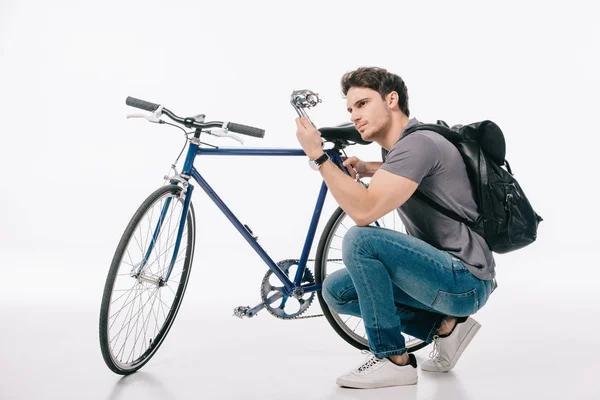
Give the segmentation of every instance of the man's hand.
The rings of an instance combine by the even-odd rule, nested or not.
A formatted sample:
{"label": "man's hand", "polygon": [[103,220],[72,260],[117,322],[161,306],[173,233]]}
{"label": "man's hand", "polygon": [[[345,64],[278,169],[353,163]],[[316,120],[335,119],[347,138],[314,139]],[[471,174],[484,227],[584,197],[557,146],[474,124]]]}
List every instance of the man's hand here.
{"label": "man's hand", "polygon": [[353,179],[356,179],[356,174],[352,167],[356,170],[361,177],[365,177],[367,171],[365,162],[362,161],[355,156],[349,157],[351,158],[342,157],[343,161],[343,165],[347,168]]}
{"label": "man's hand", "polygon": [[297,138],[304,151],[311,160],[314,160],[323,154],[321,134],[312,123],[310,120],[304,117],[296,118],[297,132],[296,131]]}

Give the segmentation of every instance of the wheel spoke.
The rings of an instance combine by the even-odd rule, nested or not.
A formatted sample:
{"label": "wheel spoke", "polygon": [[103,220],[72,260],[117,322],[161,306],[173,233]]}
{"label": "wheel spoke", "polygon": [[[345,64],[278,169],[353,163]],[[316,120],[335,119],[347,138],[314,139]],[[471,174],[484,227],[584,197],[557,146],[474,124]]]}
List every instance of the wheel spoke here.
{"label": "wheel spoke", "polygon": [[[108,328],[108,333],[111,330],[113,325],[117,319],[118,316],[121,312],[125,306],[123,306],[118,312],[107,318],[107,322],[111,322],[110,321],[114,316],[115,318],[112,322]],[[132,291],[129,291],[126,299],[124,300],[126,301],[128,300],[130,295],[131,295]],[[128,302],[127,304],[129,304]]]}
{"label": "wheel spoke", "polygon": [[[139,320],[139,316],[137,321],[136,319],[136,330],[134,342],[132,349],[128,358],[132,356],[135,357],[135,349],[137,345],[137,343],[139,339],[140,334],[143,332],[143,328],[146,322],[143,317],[144,313],[145,307],[147,303],[145,303],[141,310],[142,322],[142,328],[138,334],[137,328]],[[153,305],[156,300],[156,296],[152,301],[152,305],[150,307],[151,311]],[[134,359],[132,361],[136,359],[134,357]]]}
{"label": "wheel spoke", "polygon": [[[113,337],[113,339],[109,339],[109,343],[110,342],[114,341],[114,346],[116,346],[118,342],[118,338],[119,338],[122,331],[125,327],[125,325],[117,332],[117,336]],[[133,304],[131,304],[126,314],[125,313],[125,318],[127,318],[133,307]],[[137,299],[137,292],[135,296],[134,295],[134,300]],[[120,351],[116,354],[117,358],[120,352]]]}
{"label": "wheel spoke", "polygon": [[[123,342],[123,350],[127,342],[127,340],[133,330],[133,328],[131,328],[131,319],[130,319],[127,326],[127,330],[125,335],[125,339]],[[135,321],[136,327],[139,320],[140,314],[145,306],[151,298],[150,295],[142,307],[142,309],[138,310],[134,316],[133,314],[131,318],[136,317],[136,323]],[[142,300],[140,298],[140,304]]]}
{"label": "wheel spoke", "polygon": [[170,286],[171,285],[166,285],[167,288],[172,292],[175,297],[176,295],[176,294]]}
{"label": "wheel spoke", "polygon": [[[141,254],[143,255],[144,253],[142,245],[138,240],[134,233],[133,237],[136,243],[137,244]],[[140,240],[141,238],[141,224],[138,224],[138,229],[140,232]]]}
{"label": "wheel spoke", "polygon": [[[113,289],[113,292],[117,292],[124,291],[129,292],[132,290],[134,290],[134,288],[138,283],[139,282],[135,281],[132,287],[128,289],[119,289],[117,290]],[[117,301],[125,295],[125,293],[124,293],[117,298],[111,301],[111,304]]]}
{"label": "wheel spoke", "polygon": [[131,264],[128,265],[131,265],[133,269],[134,264],[135,265],[132,259],[128,249],[126,249],[126,251],[130,260]]}
{"label": "wheel spoke", "polygon": [[[167,315],[165,312],[165,304],[162,300],[162,292],[159,292],[159,299],[161,304],[159,305],[161,306],[159,310],[162,311],[163,316],[165,321],[167,320]],[[157,326],[158,328],[158,323]],[[170,309],[169,307],[168,309]]]}
{"label": "wheel spoke", "polygon": [[[168,256],[167,252],[173,248],[175,246],[176,242],[172,242],[174,243],[167,248],[168,249],[163,250],[158,253],[154,255],[154,260],[150,263],[148,263],[149,268],[152,268],[156,262],[158,266],[157,271],[162,273],[160,274],[157,273],[157,276],[162,276],[168,267],[169,263],[166,260]],[[164,268],[160,268],[160,260],[163,256],[164,254]],[[183,248],[184,251],[187,247],[187,243]],[[180,252],[182,250],[181,246],[180,248]]]}
{"label": "wheel spoke", "polygon": [[[134,299],[129,303],[127,304],[131,304],[126,315],[127,316],[132,309],[137,299],[142,297],[143,294],[149,290],[149,288],[147,288],[143,290],[138,292],[134,297]],[[114,339],[118,339],[118,337],[125,327],[124,325],[117,333],[117,338]],[[133,313],[132,315],[132,319],[134,317]],[[126,306],[124,306],[119,312],[125,307]],[[131,321],[131,319],[130,319],[128,325]]]}
{"label": "wheel spoke", "polygon": [[363,320],[360,318],[358,318],[357,324],[355,326],[353,330],[353,331],[357,331],[356,330],[361,322]]}

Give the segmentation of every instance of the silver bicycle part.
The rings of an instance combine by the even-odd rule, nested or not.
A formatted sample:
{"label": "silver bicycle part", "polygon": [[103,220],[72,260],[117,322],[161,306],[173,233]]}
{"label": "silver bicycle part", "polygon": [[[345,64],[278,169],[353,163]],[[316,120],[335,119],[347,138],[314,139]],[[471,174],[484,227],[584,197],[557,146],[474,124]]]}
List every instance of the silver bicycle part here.
{"label": "silver bicycle part", "polygon": [[[310,90],[305,89],[303,90],[294,90],[291,96],[290,102],[300,117],[304,117],[308,119],[312,123],[305,109],[311,108],[322,102],[317,93],[315,93]],[[325,146],[323,140],[321,143],[321,147]]]}
{"label": "silver bicycle part", "polygon": [[310,90],[305,89],[303,90],[294,90],[291,96],[290,102],[300,117],[305,117],[310,119],[307,114],[305,110],[306,109],[314,107],[319,103],[323,102],[322,101],[317,94]]}
{"label": "silver bicycle part", "polygon": [[175,182],[180,185],[182,189],[178,197],[185,202],[185,197],[189,183],[190,176],[188,175],[178,173],[176,166],[172,163],[170,170],[174,172],[174,175],[170,175],[168,174],[163,176],[164,181],[165,181],[164,185],[172,184]]}
{"label": "silver bicycle part", "polygon": [[[305,117],[310,120],[305,110],[313,107],[322,102],[317,93],[315,93],[310,90],[305,89],[303,90],[296,90],[292,93],[290,102],[300,117]],[[360,175],[354,167],[355,166],[351,166],[356,175],[356,180],[364,186],[366,187],[366,184],[361,181]]]}
{"label": "silver bicycle part", "polygon": [[142,262],[140,261],[134,264],[133,264],[132,268],[130,272],[130,276],[135,279],[141,284],[144,283],[148,283],[154,286],[159,287],[163,287],[163,282],[161,277],[154,276],[150,276],[146,275],[144,270],[138,273],[138,269]]}
{"label": "silver bicycle part", "polygon": [[192,117],[193,119],[200,123],[203,123],[205,120],[206,115],[204,114],[197,114]]}
{"label": "silver bicycle part", "polygon": [[161,105],[151,114],[150,115],[141,113],[137,113],[129,114],[125,117],[128,119],[133,118],[142,118],[154,123],[159,123],[162,112],[163,106]]}
{"label": "silver bicycle part", "polygon": [[230,133],[228,129],[226,127],[227,123],[226,121],[221,129],[217,129],[207,130],[203,131],[204,132],[210,135],[218,137],[228,137],[233,139],[237,141],[241,144],[245,143],[244,142],[243,138],[239,135],[234,133]]}
{"label": "silver bicycle part", "polygon": [[150,277],[144,274],[143,270],[137,277],[138,282],[140,283],[145,282],[157,287],[161,287],[162,285],[161,286],[162,279],[159,277]]}
{"label": "silver bicycle part", "polygon": [[356,181],[363,185],[366,188],[368,188],[368,183],[363,182],[361,179],[360,175],[357,171],[353,165],[350,165],[350,166],[355,173],[356,175]]}
{"label": "silver bicycle part", "polygon": [[234,307],[233,315],[241,319],[244,317],[248,317],[248,312],[250,309],[250,307],[248,306],[239,306],[235,308]]}

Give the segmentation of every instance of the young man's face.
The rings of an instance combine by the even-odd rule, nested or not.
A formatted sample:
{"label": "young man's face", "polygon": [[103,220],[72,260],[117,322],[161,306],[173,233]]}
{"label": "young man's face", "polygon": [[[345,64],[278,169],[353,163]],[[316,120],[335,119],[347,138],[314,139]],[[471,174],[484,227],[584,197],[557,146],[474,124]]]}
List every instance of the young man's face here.
{"label": "young man's face", "polygon": [[391,122],[391,111],[388,107],[385,100],[383,100],[378,92],[369,88],[361,87],[351,87],[347,93],[347,102],[348,112],[350,112],[352,121],[364,140],[369,141],[373,141],[384,134]]}

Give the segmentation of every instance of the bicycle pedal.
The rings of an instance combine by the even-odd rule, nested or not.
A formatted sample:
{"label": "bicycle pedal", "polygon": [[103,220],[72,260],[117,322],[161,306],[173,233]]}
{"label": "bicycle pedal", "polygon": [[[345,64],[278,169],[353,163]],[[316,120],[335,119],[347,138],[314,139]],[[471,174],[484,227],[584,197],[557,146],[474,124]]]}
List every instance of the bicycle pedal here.
{"label": "bicycle pedal", "polygon": [[234,307],[233,316],[243,319],[243,317],[247,317],[248,310],[250,310],[250,307],[248,306],[239,306],[235,308]]}

